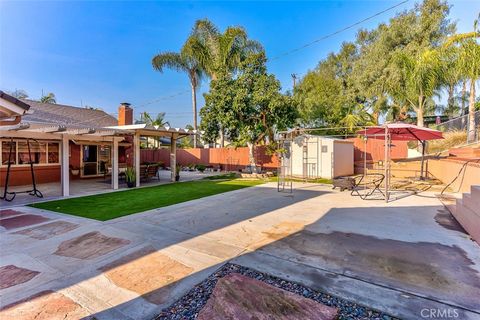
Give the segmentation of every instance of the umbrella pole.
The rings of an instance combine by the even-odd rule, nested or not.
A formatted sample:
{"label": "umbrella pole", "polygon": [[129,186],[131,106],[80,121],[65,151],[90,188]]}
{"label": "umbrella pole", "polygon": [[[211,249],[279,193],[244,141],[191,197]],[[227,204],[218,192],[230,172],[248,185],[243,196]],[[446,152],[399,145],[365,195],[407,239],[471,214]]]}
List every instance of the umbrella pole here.
{"label": "umbrella pole", "polygon": [[425,145],[426,143],[424,139],[423,141],[421,141],[422,146],[422,150],[421,165],[420,180],[425,180],[424,173],[424,161],[425,149]]}

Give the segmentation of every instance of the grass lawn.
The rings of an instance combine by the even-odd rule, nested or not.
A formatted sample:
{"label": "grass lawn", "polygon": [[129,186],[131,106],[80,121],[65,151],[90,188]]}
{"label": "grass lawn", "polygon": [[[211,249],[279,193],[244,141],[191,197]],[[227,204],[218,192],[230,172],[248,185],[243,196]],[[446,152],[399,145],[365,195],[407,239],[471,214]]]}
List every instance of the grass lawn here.
{"label": "grass lawn", "polygon": [[234,179],[225,181],[203,180],[169,184],[128,190],[81,197],[33,204],[31,206],[37,208],[79,216],[104,221],[131,214],[175,204],[221,193],[231,191],[261,184],[265,182],[258,180],[245,180]]}

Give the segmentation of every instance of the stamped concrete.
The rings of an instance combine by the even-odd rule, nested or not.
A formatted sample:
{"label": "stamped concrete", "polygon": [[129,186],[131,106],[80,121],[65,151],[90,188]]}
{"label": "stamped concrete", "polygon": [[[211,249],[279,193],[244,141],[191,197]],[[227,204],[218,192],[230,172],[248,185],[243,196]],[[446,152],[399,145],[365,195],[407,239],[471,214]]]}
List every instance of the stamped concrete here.
{"label": "stamped concrete", "polygon": [[[204,279],[225,262],[229,261],[301,283],[321,291],[325,291],[406,319],[419,319],[424,308],[456,311],[461,319],[480,319],[480,284],[480,247],[463,232],[453,227],[441,204],[433,194],[423,193],[386,204],[381,201],[365,201],[325,186],[298,183],[293,194],[277,193],[275,183],[235,191],[102,222],[25,207],[13,208],[27,215],[35,215],[50,219],[35,225],[0,230],[0,267],[10,265],[41,272],[29,281],[0,290],[0,306],[24,301],[0,312],[0,316],[15,314],[15,319],[27,319],[49,301],[28,297],[44,291],[58,293],[78,306],[72,309],[102,319],[149,319]],[[69,308],[49,318],[60,319],[73,313]],[[71,230],[63,229],[63,221],[79,226]]]}
{"label": "stamped concrete", "polygon": [[29,214],[24,214],[26,215],[21,215],[8,218],[0,219],[0,226],[8,230],[29,226],[41,223],[50,220],[47,218],[39,215]]}
{"label": "stamped concrete", "polygon": [[4,289],[26,282],[30,280],[34,277],[39,274],[39,272],[15,266],[16,265],[8,265],[0,267],[0,289]]}
{"label": "stamped concrete", "polygon": [[39,240],[44,240],[70,231],[79,227],[80,225],[66,221],[55,221],[50,223],[49,223],[15,232],[14,234],[24,235]]}
{"label": "stamped concrete", "polygon": [[110,237],[104,235],[97,231],[93,231],[63,242],[62,242],[54,253],[56,255],[80,259],[92,259],[103,255],[119,248],[130,243],[130,241],[125,239]]}
{"label": "stamped concrete", "polygon": [[339,311],[335,308],[326,306],[315,301],[269,285],[264,282],[235,273],[219,279],[206,305],[200,312],[198,316],[198,320],[249,319],[268,320],[272,319],[285,320],[335,320]]}

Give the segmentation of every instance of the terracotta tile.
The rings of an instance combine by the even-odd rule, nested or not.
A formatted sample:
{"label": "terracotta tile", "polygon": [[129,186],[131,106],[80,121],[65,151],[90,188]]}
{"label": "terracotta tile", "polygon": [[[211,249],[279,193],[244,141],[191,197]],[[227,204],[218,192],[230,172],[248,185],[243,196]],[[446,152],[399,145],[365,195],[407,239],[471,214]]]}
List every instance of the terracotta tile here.
{"label": "terracotta tile", "polygon": [[35,239],[42,240],[48,239],[57,235],[63,234],[79,227],[79,225],[65,221],[55,221],[50,223],[35,227],[30,228],[15,232],[14,234],[19,234],[23,235],[28,236]]}
{"label": "terracotta tile", "polygon": [[177,282],[192,273],[193,269],[157,251],[153,248],[145,248],[124,257],[100,269],[108,278],[118,286],[135,292],[141,295],[147,300],[156,304],[160,304],[168,301],[169,293],[175,286]]}
{"label": "terracotta tile", "polygon": [[38,215],[30,214],[26,214],[24,215],[17,216],[9,218],[1,219],[0,220],[0,225],[8,230],[17,228],[24,227],[40,223],[50,220],[51,219]]}
{"label": "terracotta tile", "polygon": [[54,254],[62,256],[83,259],[92,259],[101,256],[128,244],[131,242],[126,239],[105,236],[105,235],[97,231],[93,232],[87,233],[69,240],[62,242]]}
{"label": "terracotta tile", "polygon": [[35,295],[0,309],[0,319],[31,320],[58,320],[62,319],[69,320],[85,319],[89,314],[86,310],[69,298],[60,293],[51,291],[44,291]]}
{"label": "terracotta tile", "polygon": [[238,274],[234,273],[220,279],[217,283],[207,303],[198,315],[198,320],[249,319],[268,320],[273,319],[306,320],[310,319],[321,320],[331,320],[336,319],[338,311],[336,308],[326,306],[320,303],[296,294],[277,288],[258,280]]}
{"label": "terracotta tile", "polygon": [[40,272],[18,267],[14,265],[8,265],[0,267],[0,289],[4,289],[10,287],[26,282],[30,280],[40,273]]}
{"label": "terracotta tile", "polygon": [[13,216],[24,214],[24,212],[19,211],[10,209],[6,209],[4,210],[0,210],[0,218],[12,217]]}

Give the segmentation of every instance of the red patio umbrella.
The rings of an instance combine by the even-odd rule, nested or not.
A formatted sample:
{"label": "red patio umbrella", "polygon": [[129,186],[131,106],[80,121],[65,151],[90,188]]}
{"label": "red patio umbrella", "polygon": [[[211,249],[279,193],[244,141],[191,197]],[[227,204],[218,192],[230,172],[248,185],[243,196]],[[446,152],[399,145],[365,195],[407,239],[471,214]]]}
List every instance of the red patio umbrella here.
{"label": "red patio umbrella", "polygon": [[[386,153],[385,160],[388,161],[387,156],[389,153],[390,145],[389,140],[404,141],[417,141],[421,142],[422,146],[421,175],[421,179],[423,179],[425,146],[425,141],[430,140],[443,139],[443,135],[441,131],[431,129],[410,124],[402,123],[390,123],[382,126],[374,127],[369,127],[359,131],[357,133],[366,137],[370,137],[376,139],[385,139],[385,143],[386,147],[385,152]],[[386,185],[385,190],[387,193],[387,184],[389,180],[386,176]],[[386,199],[388,202],[388,197],[386,192]]]}
{"label": "red patio umbrella", "polygon": [[400,123],[392,123],[382,126],[365,128],[367,129],[359,131],[357,133],[363,135],[377,139],[385,139],[385,132],[389,135],[391,140],[411,141],[419,140],[417,141],[422,141],[439,139],[443,139],[443,135],[441,131],[431,129],[417,126],[412,124]]}

